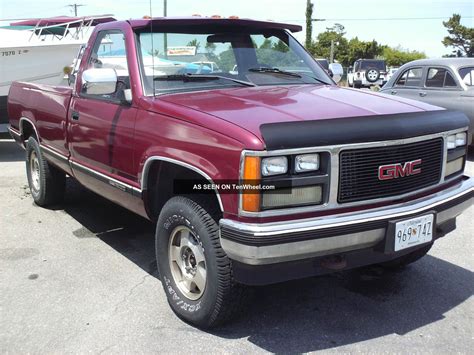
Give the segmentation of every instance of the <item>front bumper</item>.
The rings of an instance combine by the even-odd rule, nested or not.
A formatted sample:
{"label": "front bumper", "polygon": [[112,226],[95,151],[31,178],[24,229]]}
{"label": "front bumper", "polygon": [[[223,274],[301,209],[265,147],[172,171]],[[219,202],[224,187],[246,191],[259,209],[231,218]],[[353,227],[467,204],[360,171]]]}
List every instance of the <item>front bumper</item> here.
{"label": "front bumper", "polygon": [[299,220],[258,224],[240,222],[228,219],[220,219],[220,240],[222,247],[229,257],[241,264],[248,265],[261,265],[283,263],[291,261],[338,254],[361,249],[374,248],[385,243],[387,229],[390,221],[408,218],[428,213],[435,213],[436,226],[441,235],[443,231],[442,225],[453,224],[455,218],[472,205],[474,194],[474,178],[463,177],[462,181],[442,191],[405,203],[356,212]]}

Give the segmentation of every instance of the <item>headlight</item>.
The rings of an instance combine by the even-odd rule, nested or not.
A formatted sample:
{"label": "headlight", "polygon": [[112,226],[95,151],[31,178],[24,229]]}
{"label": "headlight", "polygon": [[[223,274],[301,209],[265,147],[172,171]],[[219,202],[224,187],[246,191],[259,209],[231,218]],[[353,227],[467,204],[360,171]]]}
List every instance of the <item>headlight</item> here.
{"label": "headlight", "polygon": [[447,148],[449,149],[453,149],[457,147],[464,146],[466,145],[467,141],[467,136],[466,132],[461,132],[463,133],[458,133],[454,135],[454,134],[447,137]]}
{"label": "headlight", "polygon": [[467,141],[467,134],[464,132],[456,134],[456,145],[457,147],[466,145]]}
{"label": "headlight", "polygon": [[284,174],[287,172],[288,168],[288,161],[286,157],[272,157],[270,158],[266,158],[262,159],[261,166],[261,171],[263,176],[270,176],[275,175]]}
{"label": "headlight", "polygon": [[320,161],[319,154],[307,154],[303,155],[299,155],[295,157],[295,171],[299,173],[302,172],[312,171],[319,170]]}

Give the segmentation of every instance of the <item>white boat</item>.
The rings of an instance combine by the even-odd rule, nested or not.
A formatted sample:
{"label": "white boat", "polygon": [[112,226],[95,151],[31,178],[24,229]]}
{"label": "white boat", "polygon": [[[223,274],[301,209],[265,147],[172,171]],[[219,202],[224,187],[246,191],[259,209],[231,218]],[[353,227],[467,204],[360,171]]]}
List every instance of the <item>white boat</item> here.
{"label": "white boat", "polygon": [[0,27],[0,123],[4,127],[0,127],[0,131],[4,130],[8,121],[6,109],[7,96],[12,81],[24,81],[56,85],[62,83],[64,76],[64,68],[71,65],[81,45],[87,42],[94,26],[100,23],[114,21],[115,19],[109,15],[101,16],[79,17],[57,17],[41,19],[33,19],[16,22],[4,27]]}

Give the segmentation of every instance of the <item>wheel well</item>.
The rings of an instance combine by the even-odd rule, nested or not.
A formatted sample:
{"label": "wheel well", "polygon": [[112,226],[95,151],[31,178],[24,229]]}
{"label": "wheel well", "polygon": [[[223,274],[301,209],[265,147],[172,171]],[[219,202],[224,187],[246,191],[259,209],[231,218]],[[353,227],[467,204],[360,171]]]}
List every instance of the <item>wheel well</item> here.
{"label": "wheel well", "polygon": [[175,180],[189,180],[195,183],[206,184],[210,182],[199,173],[188,168],[171,162],[157,160],[151,163],[146,178],[146,190],[144,196],[146,210],[151,220],[156,221],[162,208],[167,201],[171,198],[178,195],[184,195],[198,202],[211,212],[218,211],[219,216],[215,217],[220,218],[222,213],[219,201],[216,193],[197,194],[189,193],[175,193],[175,188],[174,184]]}
{"label": "wheel well", "polygon": [[37,138],[35,139],[38,140],[35,129],[32,124],[28,121],[24,120],[21,120],[20,126],[20,130],[23,142],[24,142],[25,145],[25,142],[31,137]]}

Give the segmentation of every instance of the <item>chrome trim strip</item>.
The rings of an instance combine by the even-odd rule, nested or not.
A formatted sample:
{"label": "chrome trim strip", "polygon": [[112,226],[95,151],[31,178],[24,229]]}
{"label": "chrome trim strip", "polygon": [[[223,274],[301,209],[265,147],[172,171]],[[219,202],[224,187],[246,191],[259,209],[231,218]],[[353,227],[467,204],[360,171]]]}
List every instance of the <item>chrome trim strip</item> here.
{"label": "chrome trim strip", "polygon": [[35,132],[36,136],[38,140],[38,142],[39,144],[41,140],[35,125],[31,120],[25,117],[21,117],[19,121],[19,125],[20,131],[21,136],[23,137],[23,128],[22,121],[26,121],[31,124]]}
{"label": "chrome trim strip", "polygon": [[257,223],[245,223],[227,219],[220,219],[220,225],[232,229],[252,234],[255,236],[264,236],[279,235],[289,233],[312,231],[325,228],[329,228],[369,222],[384,219],[392,219],[405,216],[403,215],[414,214],[431,209],[437,206],[448,202],[474,191],[474,178],[470,178],[454,186],[447,189],[411,202],[394,205],[368,210],[358,213],[350,212],[337,215],[317,217],[316,218],[256,224]]}
{"label": "chrome trim strip", "polygon": [[[324,152],[329,152],[331,156],[331,164],[330,189],[329,200],[326,204],[301,207],[286,208],[257,212],[250,212],[242,210],[242,192],[239,197],[239,207],[238,212],[239,216],[254,217],[266,217],[296,214],[325,210],[333,208],[360,206],[365,204],[389,201],[395,198],[405,198],[431,189],[444,182],[445,161],[447,154],[447,148],[446,137],[460,132],[466,131],[469,127],[464,127],[459,129],[422,136],[397,140],[344,144],[329,146],[314,147],[274,150],[275,151],[255,151],[243,150],[241,154],[240,171],[240,179],[242,179],[243,167],[244,160],[246,156],[255,156],[264,157],[268,156],[289,155]],[[444,139],[444,147],[442,169],[440,179],[438,183],[415,191],[396,196],[380,198],[341,204],[337,202],[337,198],[339,178],[339,153],[345,150],[379,147],[385,147],[413,143],[435,139],[440,137]]]}
{"label": "chrome trim strip", "polygon": [[[173,163],[187,168],[196,172],[202,176],[212,184],[214,183],[210,176],[200,169],[192,165],[175,159],[162,156],[158,156],[154,155],[146,159],[142,172],[141,179],[141,187],[143,191],[147,189],[147,178],[149,171],[148,171],[150,167],[152,162],[157,160],[162,161]],[[219,192],[215,190],[215,193],[222,213],[224,210],[221,198]]]}
{"label": "chrome trim strip", "polygon": [[75,161],[69,160],[71,167],[74,171],[73,165],[74,167],[74,165],[79,168],[87,171],[104,179],[108,180],[110,185],[119,189],[122,190],[122,188],[127,189],[129,189],[137,193],[141,194],[142,190],[130,185],[106,175],[88,167],[81,164]]}
{"label": "chrome trim strip", "polygon": [[21,137],[21,133],[12,127],[10,126],[9,125],[8,130],[12,135],[18,136],[16,137],[20,138]]}
{"label": "chrome trim strip", "polygon": [[51,148],[44,145],[40,144],[40,148],[51,155],[52,155],[60,160],[62,160],[66,162],[68,161],[68,157],[58,152]]}

